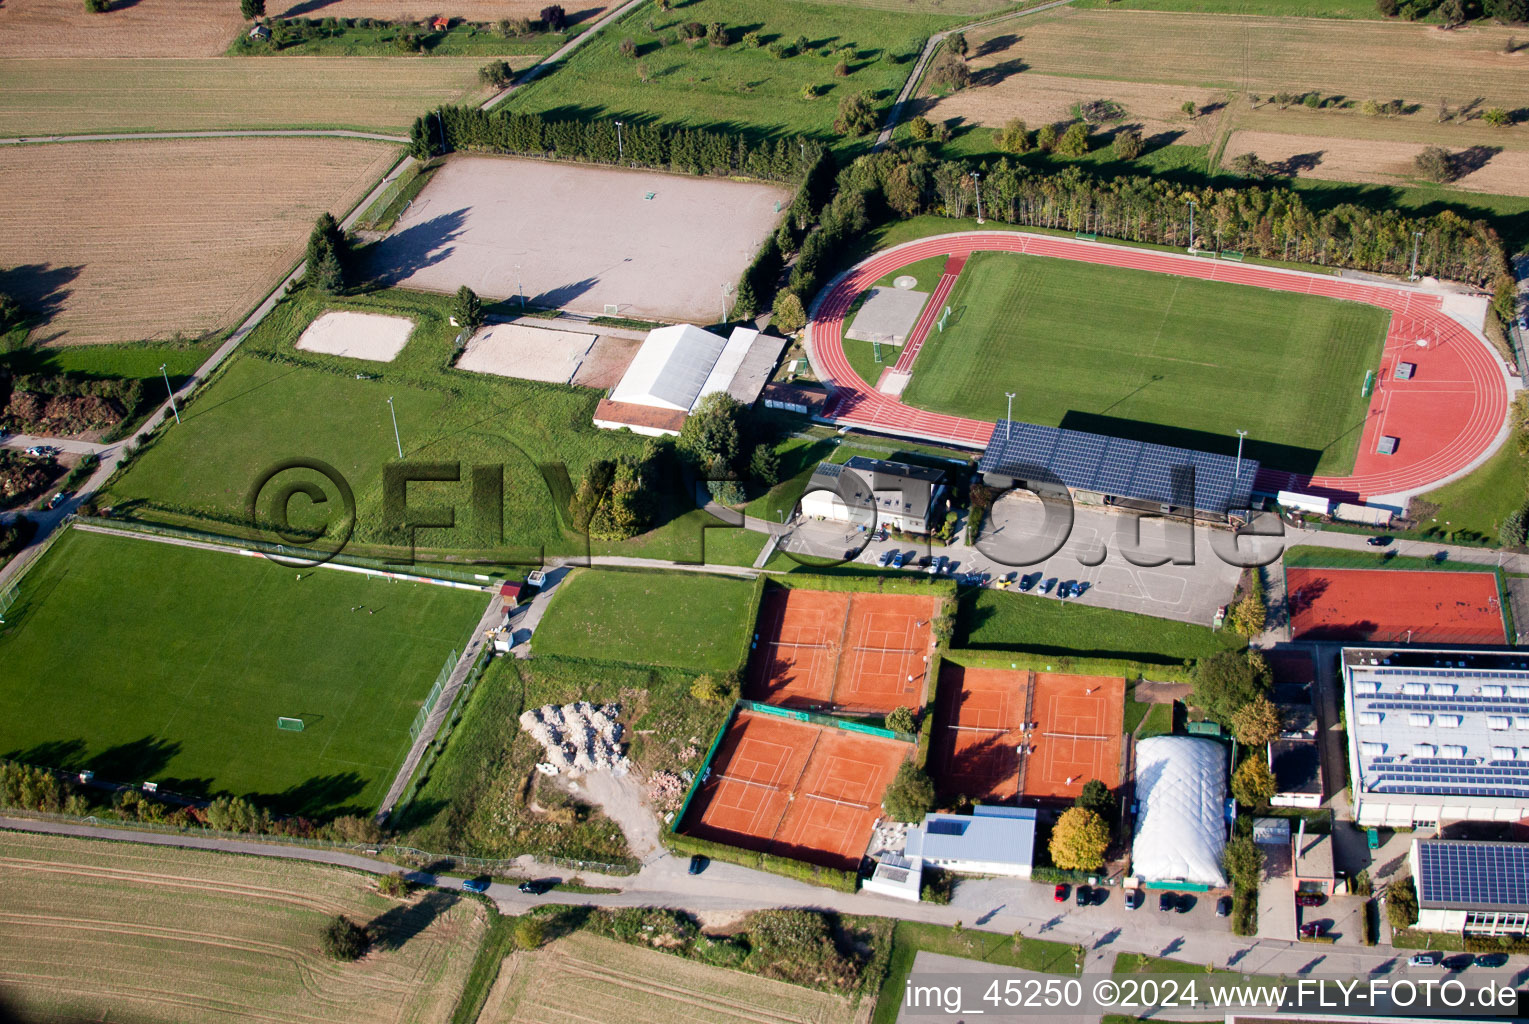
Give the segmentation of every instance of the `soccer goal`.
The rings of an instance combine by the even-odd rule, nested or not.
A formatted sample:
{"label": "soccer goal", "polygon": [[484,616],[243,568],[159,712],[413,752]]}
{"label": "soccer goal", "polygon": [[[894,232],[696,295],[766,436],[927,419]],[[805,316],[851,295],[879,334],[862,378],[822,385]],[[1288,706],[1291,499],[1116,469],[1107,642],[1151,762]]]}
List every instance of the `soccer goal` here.
{"label": "soccer goal", "polygon": [[303,732],[305,727],[304,721],[300,718],[278,716],[278,730],[284,731]]}
{"label": "soccer goal", "polygon": [[18,593],[18,584],[13,582],[7,586],[0,588],[0,624],[4,624],[7,615],[16,602]]}
{"label": "soccer goal", "polygon": [[937,327],[940,333],[945,330],[951,315],[951,307],[947,305],[937,322]]}
{"label": "soccer goal", "polygon": [[1091,241],[1089,242],[1097,241],[1097,232],[1076,231],[1075,234],[1075,239],[1080,240]]}
{"label": "soccer goal", "polygon": [[1228,260],[1241,263],[1244,259],[1244,253],[1240,251],[1226,250],[1222,250],[1219,257],[1224,260]]}
{"label": "soccer goal", "polygon": [[618,304],[604,304],[603,309],[606,316],[615,316],[620,314],[620,308]]}
{"label": "soccer goal", "polygon": [[1368,370],[1363,381],[1361,391],[1361,397],[1369,397],[1372,393],[1375,375],[1373,370]]}

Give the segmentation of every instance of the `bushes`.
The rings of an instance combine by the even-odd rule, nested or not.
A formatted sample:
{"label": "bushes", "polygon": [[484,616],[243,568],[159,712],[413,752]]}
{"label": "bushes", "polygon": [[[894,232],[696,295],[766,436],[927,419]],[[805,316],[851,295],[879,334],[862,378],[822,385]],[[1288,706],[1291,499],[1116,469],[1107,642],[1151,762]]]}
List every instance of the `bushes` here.
{"label": "bushes", "polygon": [[501,59],[490,63],[479,70],[479,79],[486,84],[499,89],[506,87],[511,81],[513,77],[513,71],[508,62]]}
{"label": "bushes", "polygon": [[801,985],[847,991],[854,987],[859,975],[859,965],[839,951],[827,919],[823,914],[806,910],[773,909],[753,912],[743,921],[752,949],[748,962],[752,970],[763,976]]}
{"label": "bushes", "polygon": [[935,789],[930,777],[912,761],[906,761],[900,766],[896,775],[885,791],[882,802],[888,816],[897,821],[918,822],[935,806]]}
{"label": "bushes", "polygon": [[1385,904],[1388,923],[1394,932],[1409,928],[1418,921],[1418,900],[1415,886],[1411,876],[1407,875],[1388,884],[1385,891]]}
{"label": "bushes", "polygon": [[791,858],[754,852],[673,831],[665,831],[662,835],[663,842],[670,851],[682,856],[700,854],[715,860],[765,871],[785,877],[847,893],[855,893],[859,887],[859,877],[857,872],[823,867]]}
{"label": "bushes", "polygon": [[366,929],[343,915],[338,915],[332,919],[321,932],[320,941],[324,953],[331,958],[343,962],[349,962],[357,960],[364,956],[371,944],[371,939]]}
{"label": "bushes", "polygon": [[1250,836],[1237,836],[1229,841],[1223,855],[1223,867],[1233,887],[1232,925],[1234,934],[1247,937],[1257,933],[1257,902],[1264,856]]}
{"label": "bushes", "polygon": [[834,132],[846,136],[863,136],[874,132],[879,125],[876,111],[867,95],[863,93],[854,93],[845,96],[840,103],[837,117],[834,123]]}

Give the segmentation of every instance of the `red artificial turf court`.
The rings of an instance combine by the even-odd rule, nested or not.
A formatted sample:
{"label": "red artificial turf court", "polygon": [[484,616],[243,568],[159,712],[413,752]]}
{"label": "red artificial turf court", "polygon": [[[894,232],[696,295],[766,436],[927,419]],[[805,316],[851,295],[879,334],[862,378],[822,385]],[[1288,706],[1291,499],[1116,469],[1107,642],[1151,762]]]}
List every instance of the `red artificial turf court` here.
{"label": "red artificial turf court", "polygon": [[1024,729],[1027,695],[1033,673],[968,667],[946,662],[941,664],[930,763],[941,792],[950,796],[964,795],[979,803],[1009,800],[1019,794],[1020,748],[1026,741]]}
{"label": "red artificial turf court", "polygon": [[755,646],[744,696],[754,701],[798,709],[885,713],[898,706],[919,707],[923,701],[927,658],[933,651],[931,621],[937,609],[937,598],[911,595],[864,593],[841,593],[772,587],[764,595],[757,624]]}
{"label": "red artificial turf court", "polygon": [[685,834],[748,849],[791,857],[834,868],[856,868],[868,844],[873,824],[882,815],[881,798],[901,763],[913,754],[912,744],[742,710],[727,729],[710,766],[710,775],[698,790],[686,817]]}
{"label": "red artificial turf court", "polygon": [[1113,790],[1120,785],[1123,740],[1124,680],[1122,676],[1094,676],[1036,673],[1030,714],[1035,725],[1031,738],[1034,748],[1024,771],[1022,793],[1029,797],[1075,799],[1088,779],[1097,778]]}
{"label": "red artificial turf court", "polygon": [[1366,569],[1288,568],[1286,576],[1294,639],[1445,643],[1499,644],[1507,642],[1496,573],[1385,569]]}

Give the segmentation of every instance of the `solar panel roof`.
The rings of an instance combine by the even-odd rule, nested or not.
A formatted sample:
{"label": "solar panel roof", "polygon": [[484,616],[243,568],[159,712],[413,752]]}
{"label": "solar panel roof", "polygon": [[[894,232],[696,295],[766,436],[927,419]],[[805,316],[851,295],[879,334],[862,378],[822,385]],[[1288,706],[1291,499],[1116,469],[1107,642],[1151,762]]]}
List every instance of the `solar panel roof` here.
{"label": "solar panel roof", "polygon": [[1244,457],[1239,468],[1235,457],[1016,421],[999,420],[979,464],[979,471],[1033,481],[1055,478],[1068,488],[1219,513],[1247,507],[1260,463]]}
{"label": "solar panel roof", "polygon": [[1445,904],[1481,909],[1529,909],[1529,844],[1482,842],[1420,841],[1417,846],[1420,903]]}

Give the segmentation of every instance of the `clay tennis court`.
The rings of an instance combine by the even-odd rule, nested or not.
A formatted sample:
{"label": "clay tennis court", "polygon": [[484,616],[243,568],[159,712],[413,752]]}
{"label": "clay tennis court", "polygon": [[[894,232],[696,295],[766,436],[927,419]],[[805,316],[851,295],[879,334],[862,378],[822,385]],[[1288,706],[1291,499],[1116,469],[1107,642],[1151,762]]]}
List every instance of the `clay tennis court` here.
{"label": "clay tennis court", "polygon": [[686,834],[747,849],[800,859],[827,867],[854,869],[864,854],[875,822],[882,814],[881,799],[898,766],[914,752],[910,744],[742,710],[728,726],[710,766],[710,774],[695,795],[684,828]]}
{"label": "clay tennis court", "polygon": [[930,623],[937,609],[937,598],[910,595],[830,592],[771,587],[764,596],[757,624],[755,648],[745,697],[784,707],[882,714],[898,706],[920,707],[923,700],[927,659],[932,650]]}
{"label": "clay tennis court", "polygon": [[967,667],[947,662],[941,667],[931,761],[942,794],[965,795],[976,801],[1006,801],[1020,795],[1038,798],[1074,798],[1088,779],[1096,778],[1112,788],[1119,786],[1122,742],[1124,682],[1121,677],[1080,676]]}
{"label": "clay tennis court", "polygon": [[1293,638],[1308,640],[1343,640],[1442,643],[1505,643],[1506,635],[1495,572],[1473,572],[1291,568],[1286,573]]}

